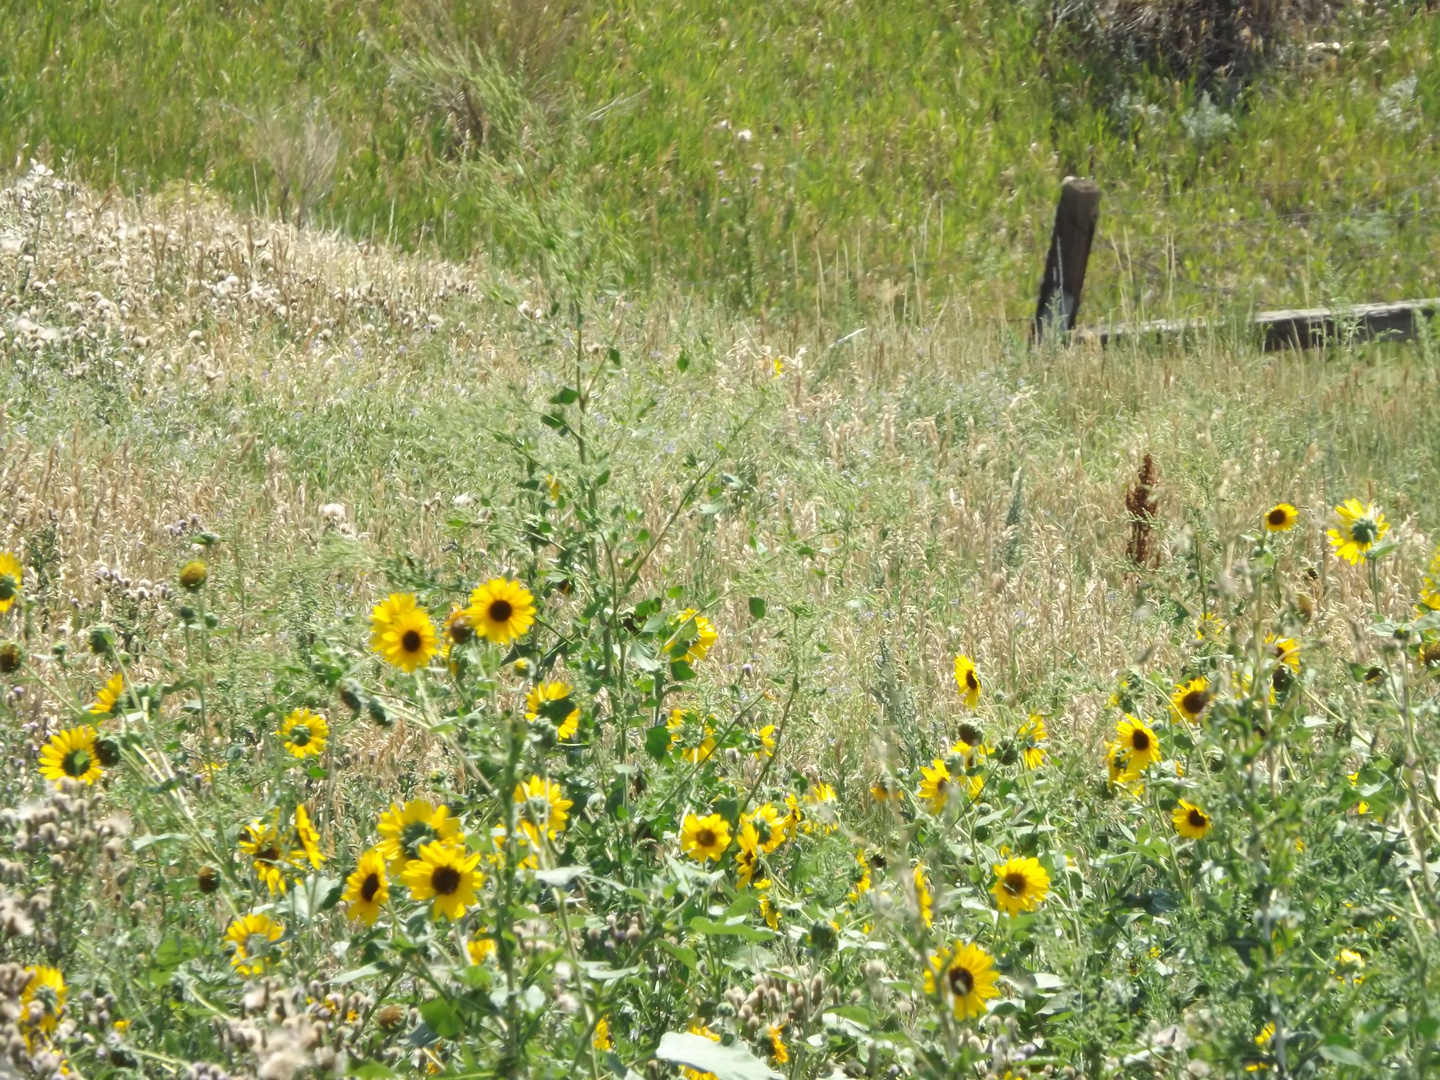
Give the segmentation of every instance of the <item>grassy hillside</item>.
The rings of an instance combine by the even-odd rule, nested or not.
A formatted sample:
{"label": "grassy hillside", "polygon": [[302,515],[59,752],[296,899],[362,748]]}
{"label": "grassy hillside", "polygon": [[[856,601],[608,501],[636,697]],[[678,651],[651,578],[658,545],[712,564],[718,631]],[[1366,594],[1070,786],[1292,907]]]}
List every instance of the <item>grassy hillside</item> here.
{"label": "grassy hillside", "polygon": [[1293,33],[1253,81],[1195,85],[1170,74],[1097,70],[1072,50],[1048,7],[1009,3],[703,4],[644,0],[623,4],[430,4],[197,3],[168,8],[123,0],[117,3],[25,5],[0,27],[0,153],[72,159],[91,181],[131,188],[202,178],[243,202],[312,215],[349,231],[463,255],[481,247],[533,264],[557,240],[585,239],[589,272],[633,285],[693,288],[760,311],[828,315],[879,305],[937,310],[948,298],[988,317],[1026,315],[1059,179],[1068,172],[1096,176],[1107,192],[1089,316],[1400,297],[1434,292],[1435,119],[1440,109],[1435,17],[1404,4],[1343,8],[1333,22]]}

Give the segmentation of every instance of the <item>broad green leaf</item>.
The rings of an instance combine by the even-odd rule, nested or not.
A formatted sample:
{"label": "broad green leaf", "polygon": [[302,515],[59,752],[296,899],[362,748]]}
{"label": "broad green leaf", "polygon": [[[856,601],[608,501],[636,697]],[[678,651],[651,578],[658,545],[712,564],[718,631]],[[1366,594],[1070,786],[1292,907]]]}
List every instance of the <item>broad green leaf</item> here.
{"label": "broad green leaf", "polygon": [[687,1066],[698,1071],[711,1073],[719,1080],[783,1080],[783,1076],[756,1057],[742,1044],[723,1045],[701,1036],[688,1033],[668,1032],[663,1035],[655,1056],[660,1060]]}
{"label": "broad green leaf", "polygon": [[420,1013],[426,1024],[441,1038],[452,1038],[458,1035],[464,1030],[464,1026],[454,1007],[449,1001],[442,998],[435,998],[420,1005]]}

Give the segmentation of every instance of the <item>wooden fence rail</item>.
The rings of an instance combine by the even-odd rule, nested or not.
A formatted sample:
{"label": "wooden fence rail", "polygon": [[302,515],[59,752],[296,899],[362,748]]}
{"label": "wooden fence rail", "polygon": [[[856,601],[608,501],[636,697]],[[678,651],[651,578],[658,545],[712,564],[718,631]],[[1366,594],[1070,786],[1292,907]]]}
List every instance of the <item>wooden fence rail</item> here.
{"label": "wooden fence rail", "polygon": [[[1068,176],[1063,182],[1033,325],[1033,339],[1038,342],[1051,332],[1108,345],[1120,341],[1162,340],[1205,332],[1214,325],[1209,319],[1162,320],[1075,330],[1089,254],[1098,220],[1101,189],[1092,181]],[[1440,298],[1353,305],[1345,308],[1260,311],[1249,321],[1264,350],[1322,347],[1333,342],[1381,340],[1402,342],[1414,340],[1420,334],[1420,323],[1440,315]]]}

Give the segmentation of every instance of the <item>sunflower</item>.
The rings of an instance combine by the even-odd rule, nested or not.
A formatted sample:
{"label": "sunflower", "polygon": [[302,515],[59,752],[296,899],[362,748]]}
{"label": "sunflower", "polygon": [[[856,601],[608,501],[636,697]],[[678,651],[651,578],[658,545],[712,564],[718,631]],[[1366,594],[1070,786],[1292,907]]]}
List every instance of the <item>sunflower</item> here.
{"label": "sunflower", "polygon": [[1365,977],[1363,973],[1366,965],[1365,958],[1360,953],[1344,947],[1337,956],[1336,966],[1332,971],[1338,981],[1355,987],[1364,982]]}
{"label": "sunflower", "polygon": [[854,880],[854,884],[851,892],[847,894],[847,900],[854,903],[871,890],[872,884],[871,862],[862,847],[856,854],[856,861],[860,869]]}
{"label": "sunflower", "polygon": [[612,1050],[614,1045],[610,1033],[608,1017],[602,1016],[597,1020],[592,1036],[592,1045],[595,1050],[602,1052]]}
{"label": "sunflower", "polygon": [[1423,578],[1421,601],[1426,607],[1432,610],[1440,610],[1440,547],[1437,547]]}
{"label": "sunflower", "polygon": [[1033,857],[1011,857],[1006,862],[993,866],[996,879],[991,891],[995,897],[998,907],[1012,917],[1023,911],[1034,911],[1045,898],[1050,888],[1050,877],[1042,865]]}
{"label": "sunflower", "polygon": [[759,848],[759,837],[752,819],[742,816],[740,829],[736,837],[737,850],[735,858],[737,873],[737,884],[742,887],[748,887],[759,866],[760,857]]}
{"label": "sunflower", "polygon": [[1132,775],[1137,775],[1153,764],[1162,760],[1158,739],[1146,721],[1127,715],[1116,726],[1117,743],[1124,748],[1128,756],[1128,770]]}
{"label": "sunflower", "polygon": [[1215,643],[1223,640],[1227,627],[1223,619],[1212,613],[1205,613],[1197,620],[1196,633],[1197,640]]}
{"label": "sunflower", "polygon": [[497,946],[495,938],[487,935],[481,930],[466,941],[466,951],[471,963],[478,966],[497,952]]}
{"label": "sunflower", "polygon": [[538,847],[541,832],[552,841],[567,827],[568,811],[573,805],[573,801],[565,798],[563,789],[559,783],[533,775],[529,781],[518,783],[513,793],[513,800],[520,808],[521,828]]}
{"label": "sunflower", "polygon": [[1021,742],[1021,753],[1026,769],[1034,770],[1043,764],[1048,740],[1048,734],[1043,716],[1037,713],[1032,713],[1027,720],[1017,731],[1017,735]]}
{"label": "sunflower", "polygon": [[719,860],[731,843],[730,826],[718,813],[702,817],[690,812],[684,819],[681,832],[681,847],[684,852],[703,864],[707,860]]}
{"label": "sunflower", "polygon": [[483,873],[475,870],[481,855],[467,853],[462,838],[445,841],[433,841],[422,846],[418,858],[407,864],[402,875],[405,884],[409,887],[412,899],[421,902],[433,899],[432,914],[458,920],[475,901],[476,890],[484,881]]}
{"label": "sunflower", "polygon": [[788,818],[782,817],[773,803],[766,802],[743,819],[753,825],[758,837],[758,848],[764,854],[769,854],[776,850],[790,835]]}
{"label": "sunflower", "polygon": [[923,862],[918,862],[912,870],[912,880],[915,892],[917,907],[920,918],[927,928],[931,927],[933,923],[933,896],[929,886]]}
{"label": "sunflower", "polygon": [[[56,967],[42,966],[28,966],[24,969],[30,976],[21,994],[20,1001],[21,1010],[20,1021],[22,1028],[34,1028],[47,1033],[54,1032],[66,1004],[67,988],[62,974]],[[32,1020],[30,1006],[33,1001],[41,1004],[41,1014],[38,1019]]]}
{"label": "sunflower", "polygon": [[808,788],[805,795],[805,801],[812,809],[812,818],[822,823],[824,833],[835,832],[838,827],[836,819],[835,804],[837,797],[834,787],[823,781],[817,781]]}
{"label": "sunflower", "polygon": [[755,752],[755,756],[773,757],[777,744],[775,733],[775,725],[767,725],[750,733],[760,743],[760,750]]}
{"label": "sunflower", "polygon": [[1212,818],[1198,807],[1186,800],[1180,799],[1172,815],[1172,819],[1174,826],[1181,836],[1193,839],[1202,839],[1212,827]]}
{"label": "sunflower", "polygon": [[888,802],[899,797],[900,789],[893,779],[888,776],[880,776],[870,785],[869,790],[872,799],[879,803]]}
{"label": "sunflower", "polygon": [[1282,638],[1272,633],[1266,636],[1265,643],[1280,664],[1291,669],[1292,672],[1298,673],[1300,669],[1300,645],[1292,638]]}
{"label": "sunflower", "polygon": [[419,607],[413,595],[395,593],[373,608],[371,619],[371,648],[386,661],[408,673],[424,666],[437,651],[437,638],[434,625],[428,613]]}
{"label": "sunflower", "polygon": [[954,673],[956,681],[966,705],[972,709],[977,707],[982,691],[982,685],[973,661],[967,655],[956,655],[954,662]]}
{"label": "sunflower", "polygon": [[452,608],[444,623],[444,632],[448,643],[452,645],[461,645],[473,639],[475,632],[473,613],[470,609],[452,603]]}
{"label": "sunflower", "polygon": [[273,961],[278,951],[274,944],[284,935],[285,927],[263,913],[245,915],[232,921],[224,937],[234,945],[235,951],[231,962],[239,974],[250,976],[262,975]]}
{"label": "sunflower", "polygon": [[1184,684],[1177,685],[1170,698],[1171,708],[1177,717],[1191,723],[1198,723],[1214,695],[1210,691],[1207,677],[1200,676]]}
{"label": "sunflower", "polygon": [[536,610],[532,593],[520,581],[495,578],[475,588],[470,597],[470,610],[475,630],[494,643],[503,645],[524,635],[535,620]]}
{"label": "sunflower", "polygon": [[692,665],[704,659],[710,650],[718,640],[718,632],[712,623],[705,617],[692,608],[687,608],[672,619],[672,623],[677,629],[677,633],[666,642],[665,650],[668,654],[675,645],[680,631],[693,624],[695,636],[689,644],[683,659]]}
{"label": "sunflower", "polygon": [[97,732],[93,726],[84,725],[54,734],[40,752],[40,772],[45,779],[55,781],[71,779],[91,784],[102,775],[102,769],[96,747]]}
{"label": "sunflower", "polygon": [[1279,503],[1266,512],[1264,521],[1265,527],[1269,532],[1282,532],[1291,530],[1298,521],[1298,509],[1289,503]]}
{"label": "sunflower", "polygon": [[1135,778],[1136,774],[1130,769],[1130,754],[1126,747],[1119,743],[1107,744],[1107,752],[1106,757],[1110,784],[1116,784],[1127,783]]}
{"label": "sunflower", "polygon": [[241,852],[251,857],[256,874],[266,886],[271,895],[285,893],[288,887],[284,869],[295,861],[295,856],[289,845],[281,842],[277,829],[272,823],[254,820],[240,830],[238,845]]}
{"label": "sunflower", "polygon": [[1336,556],[1354,565],[1358,565],[1376,543],[1380,541],[1390,528],[1379,508],[1372,503],[1363,504],[1357,499],[1349,499],[1333,509],[1337,518],[1337,527],[1327,531],[1327,535]]}
{"label": "sunflower", "polygon": [[373,925],[382,907],[389,900],[389,888],[386,872],[386,860],[378,848],[372,848],[361,856],[355,871],[348,876],[342,900],[347,903],[350,916],[368,925]]}
{"label": "sunflower", "polygon": [[282,740],[287,751],[300,761],[309,756],[318,756],[324,752],[329,734],[328,722],[323,714],[314,713],[305,708],[298,708],[289,713],[284,719],[277,733]]}
{"label": "sunflower", "polygon": [[90,706],[88,710],[92,715],[108,715],[112,714],[124,690],[124,681],[123,674],[116,672],[96,694],[96,699]]}
{"label": "sunflower", "polygon": [[993,966],[993,958],[977,945],[956,940],[952,947],[940,950],[931,956],[924,978],[925,991],[950,1003],[956,1018],[962,1020],[981,1016],[987,1012],[986,1001],[999,995],[996,985],[998,976]]}
{"label": "sunflower", "polygon": [[773,1024],[767,1026],[767,1034],[770,1044],[772,1060],[777,1064],[787,1064],[790,1059],[788,1049],[783,1039],[783,1031],[785,1023]]}
{"label": "sunflower", "polygon": [[580,717],[580,708],[569,701],[573,690],[570,684],[562,681],[545,681],[537,684],[526,694],[526,719],[532,723],[542,716],[556,722],[558,738],[564,742],[570,739],[577,733]]}
{"label": "sunflower", "polygon": [[318,847],[320,838],[310,819],[307,809],[303,804],[297,804],[294,813],[294,830],[303,850],[305,857],[314,868],[318,868],[324,863],[324,858]]}
{"label": "sunflower", "polygon": [[0,613],[8,611],[21,590],[23,583],[23,568],[14,555],[8,552],[0,552]]}
{"label": "sunflower", "polygon": [[377,829],[382,839],[376,848],[391,864],[398,872],[407,861],[419,858],[420,847],[430,842],[450,840],[458,834],[459,824],[445,805],[436,807],[426,799],[409,800],[403,807],[393,803],[379,819]]}
{"label": "sunflower", "polygon": [[923,779],[916,797],[930,803],[932,812],[939,814],[943,811],[948,800],[952,778],[945,761],[937,757],[929,768],[922,765],[920,769]]}

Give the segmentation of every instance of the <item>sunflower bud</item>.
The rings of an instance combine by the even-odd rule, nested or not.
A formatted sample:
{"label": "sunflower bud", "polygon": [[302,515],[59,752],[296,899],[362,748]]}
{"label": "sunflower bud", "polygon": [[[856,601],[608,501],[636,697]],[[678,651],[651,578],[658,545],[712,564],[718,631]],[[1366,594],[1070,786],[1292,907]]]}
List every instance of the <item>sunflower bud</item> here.
{"label": "sunflower bud", "polygon": [[338,685],[338,695],[343,704],[357,715],[364,705],[363,693],[358,683],[350,679],[344,679]]}
{"label": "sunflower bud", "polygon": [[23,661],[23,654],[18,644],[14,642],[5,642],[0,648],[0,673],[11,674],[19,669]]}
{"label": "sunflower bud", "polygon": [[393,722],[383,702],[373,697],[368,700],[367,707],[369,715],[377,725],[388,728]]}
{"label": "sunflower bud", "polygon": [[196,559],[188,562],[182,567],[179,573],[179,584],[185,589],[192,592],[197,591],[205,585],[208,577],[208,569],[206,563],[202,560]]}
{"label": "sunflower bud", "polygon": [[203,894],[212,894],[220,888],[220,876],[214,867],[206,866],[199,871],[198,878],[198,887]]}
{"label": "sunflower bud", "polygon": [[16,596],[19,590],[19,584],[13,576],[9,574],[0,575],[0,602],[10,601]]}
{"label": "sunflower bud", "polygon": [[88,641],[91,651],[97,655],[108,657],[114,653],[116,646],[116,641],[113,630],[107,624],[97,624],[89,630]]}
{"label": "sunflower bud", "polygon": [[112,768],[120,763],[121,757],[119,745],[114,739],[107,737],[101,737],[95,742],[96,758],[104,768]]}

